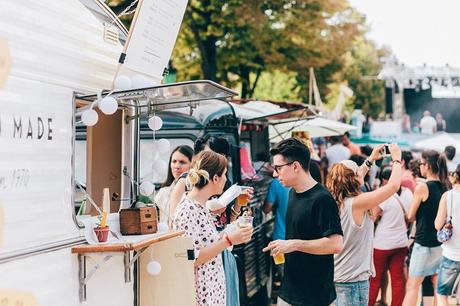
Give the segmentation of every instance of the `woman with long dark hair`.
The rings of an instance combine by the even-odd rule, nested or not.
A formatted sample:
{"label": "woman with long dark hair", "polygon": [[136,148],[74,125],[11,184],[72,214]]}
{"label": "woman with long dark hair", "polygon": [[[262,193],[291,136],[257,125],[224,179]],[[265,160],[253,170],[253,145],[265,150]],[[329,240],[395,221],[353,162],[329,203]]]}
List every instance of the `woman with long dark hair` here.
{"label": "woman with long dark hair", "polygon": [[409,267],[409,276],[406,288],[406,294],[403,305],[416,305],[420,286],[426,276],[432,276],[433,288],[436,288],[437,276],[437,272],[442,256],[441,243],[437,240],[435,227],[434,223],[438,209],[439,203],[443,193],[452,187],[448,178],[448,174],[445,156],[433,150],[427,150],[422,153],[422,157],[420,163],[420,171],[422,176],[426,178],[426,182],[419,182],[416,186],[412,203],[407,217],[411,221],[416,221],[416,230],[414,246],[412,252]]}
{"label": "woman with long dark hair", "polygon": [[186,145],[182,145],[175,148],[170,155],[168,171],[166,180],[163,182],[162,187],[158,192],[155,197],[155,202],[158,207],[160,211],[159,218],[160,222],[169,222],[169,206],[171,192],[176,184],[177,180],[181,175],[189,170],[190,166],[193,156],[193,149]]}

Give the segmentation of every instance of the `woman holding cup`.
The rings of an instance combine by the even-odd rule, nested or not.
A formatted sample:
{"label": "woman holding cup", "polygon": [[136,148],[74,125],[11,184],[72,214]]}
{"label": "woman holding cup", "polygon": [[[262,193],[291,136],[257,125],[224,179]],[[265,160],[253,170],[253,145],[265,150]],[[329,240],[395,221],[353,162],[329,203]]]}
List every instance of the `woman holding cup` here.
{"label": "woman holding cup", "polygon": [[213,218],[207,209],[205,204],[213,195],[222,193],[226,181],[227,161],[224,156],[210,151],[205,151],[200,153],[193,159],[191,168],[188,174],[187,179],[192,188],[181,200],[176,210],[173,220],[173,229],[178,230],[185,230],[185,235],[193,238],[196,258],[195,263],[195,278],[196,300],[197,305],[226,305],[226,288],[225,277],[221,254],[227,247],[244,243],[250,241],[253,231],[252,227],[243,226],[232,232],[219,234],[213,223]]}

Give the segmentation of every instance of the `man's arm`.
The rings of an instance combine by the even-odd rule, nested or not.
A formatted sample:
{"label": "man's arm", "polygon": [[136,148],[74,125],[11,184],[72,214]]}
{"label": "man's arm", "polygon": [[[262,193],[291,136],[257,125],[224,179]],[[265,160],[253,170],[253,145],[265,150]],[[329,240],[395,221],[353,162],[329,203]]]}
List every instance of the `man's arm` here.
{"label": "man's arm", "polygon": [[314,240],[289,240],[292,244],[295,251],[317,255],[337,254],[341,252],[343,248],[343,236],[336,234],[330,236]]}
{"label": "man's arm", "polygon": [[316,255],[320,255],[337,254],[341,252],[343,248],[343,236],[336,234],[334,234],[329,236],[318,239],[312,240],[300,240],[296,239],[286,240],[278,240],[270,242],[268,246],[262,250],[265,252],[271,250],[271,255],[275,256],[281,253],[285,254],[293,252],[300,252],[312,254]]}

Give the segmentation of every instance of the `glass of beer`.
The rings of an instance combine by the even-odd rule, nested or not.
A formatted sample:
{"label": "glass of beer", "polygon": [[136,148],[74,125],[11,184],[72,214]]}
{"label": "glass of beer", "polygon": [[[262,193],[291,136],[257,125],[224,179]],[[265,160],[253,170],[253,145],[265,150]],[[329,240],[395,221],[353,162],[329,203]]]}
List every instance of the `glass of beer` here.
{"label": "glass of beer", "polygon": [[249,202],[250,201],[249,196],[246,192],[243,192],[252,187],[247,187],[241,186],[242,192],[238,197],[237,198],[237,204],[242,207],[247,205]]}
{"label": "glass of beer", "polygon": [[273,257],[274,261],[276,265],[283,264],[285,263],[285,260],[284,253],[279,253],[278,255],[274,256]]}

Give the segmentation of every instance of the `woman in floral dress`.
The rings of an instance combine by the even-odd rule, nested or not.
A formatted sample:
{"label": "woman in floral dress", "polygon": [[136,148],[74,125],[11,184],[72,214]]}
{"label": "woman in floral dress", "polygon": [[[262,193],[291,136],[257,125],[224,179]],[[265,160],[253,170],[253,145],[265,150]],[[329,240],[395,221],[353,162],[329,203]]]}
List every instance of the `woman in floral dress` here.
{"label": "woman in floral dress", "polygon": [[252,234],[252,227],[243,227],[232,233],[219,234],[213,222],[214,220],[205,205],[206,201],[214,195],[222,193],[226,181],[227,161],[223,155],[210,151],[203,151],[194,157],[187,179],[192,187],[191,191],[184,195],[177,208],[173,220],[173,229],[185,231],[185,235],[193,238],[195,253],[195,276],[196,304],[202,306],[226,306],[226,294],[225,277],[222,260],[221,252],[231,245],[237,245],[250,241]]}

